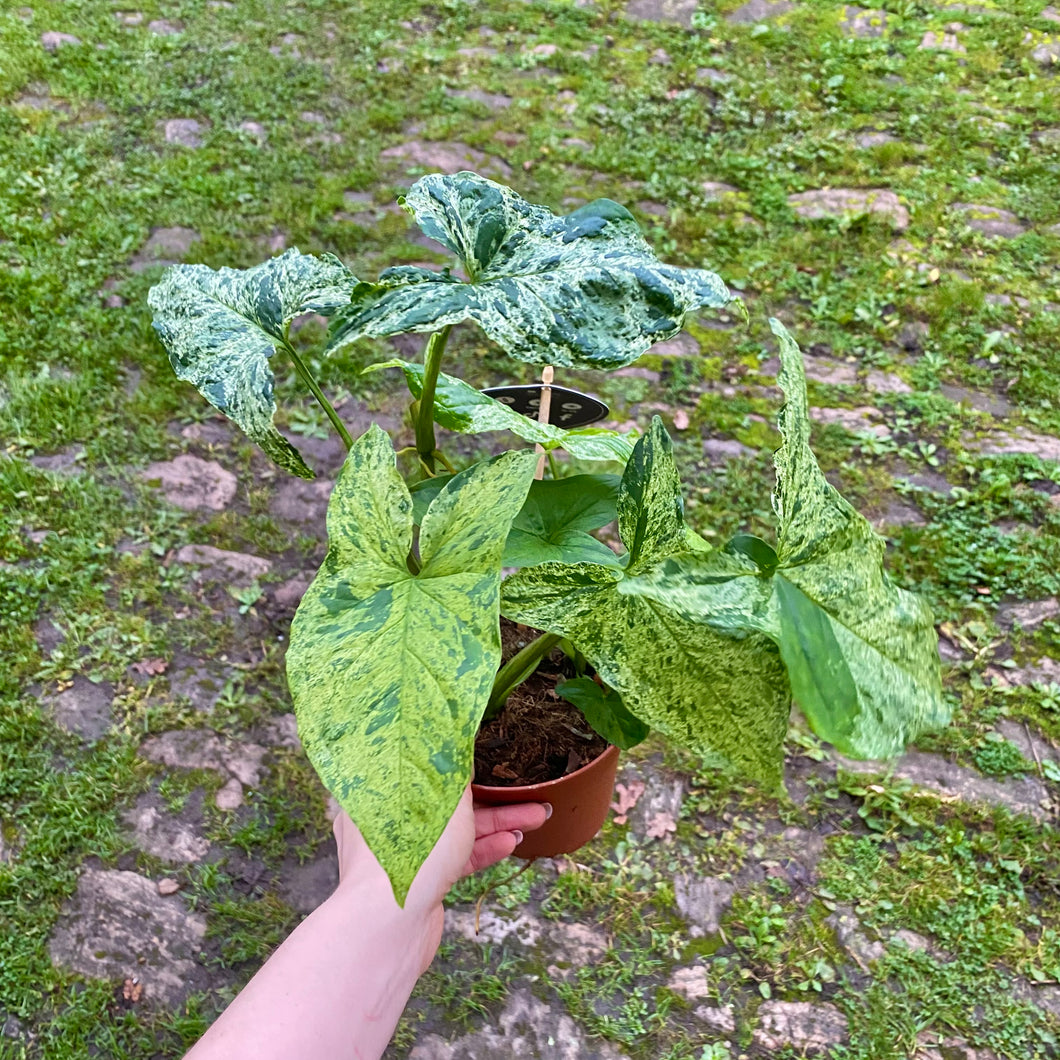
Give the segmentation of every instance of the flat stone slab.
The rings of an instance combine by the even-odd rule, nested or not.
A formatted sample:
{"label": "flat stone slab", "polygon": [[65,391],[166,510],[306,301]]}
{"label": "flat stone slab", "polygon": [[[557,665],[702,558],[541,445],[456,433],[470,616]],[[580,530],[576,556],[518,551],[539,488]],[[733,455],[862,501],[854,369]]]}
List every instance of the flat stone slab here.
{"label": "flat stone slab", "polygon": [[759,1027],[755,1030],[753,1041],[758,1048],[770,1052],[790,1047],[807,1056],[820,1055],[833,1047],[845,1043],[848,1036],[847,1018],[831,1003],[765,1001],[758,1010]]}
{"label": "flat stone slab", "polygon": [[1060,600],[1053,597],[1041,600],[1009,604],[998,609],[997,622],[1002,629],[1011,630],[1015,625],[1027,630],[1034,629],[1045,621],[1060,616]]}
{"label": "flat stone slab", "polygon": [[418,166],[428,171],[452,174],[465,170],[472,170],[487,176],[510,178],[512,173],[511,167],[504,161],[461,142],[451,141],[431,141],[413,140],[381,151],[380,158],[388,160],[396,160]]}
{"label": "flat stone slab", "polygon": [[140,477],[150,484],[159,486],[168,502],[186,510],[222,511],[231,503],[237,492],[236,476],[216,462],[209,461],[186,453],[170,461],[152,463],[140,473]]}
{"label": "flat stone slab", "polygon": [[270,506],[270,514],[300,527],[314,528],[322,534],[329,499],[334,486],[333,482],[326,479],[305,480],[298,478],[288,478],[280,484]]}
{"label": "flat stone slab", "polygon": [[296,912],[307,915],[321,905],[334,891],[339,882],[338,858],[334,843],[329,841],[321,852],[312,860],[301,864],[291,861],[282,865],[279,872],[278,889],[282,898]]}
{"label": "flat stone slab", "polygon": [[850,36],[865,38],[877,38],[882,36],[887,29],[888,15],[886,11],[878,9],[866,9],[850,5],[846,5],[843,10],[840,20],[840,28],[843,33]]}
{"label": "flat stone slab", "polygon": [[425,1036],[409,1053],[409,1060],[480,1060],[484,1058],[512,1060],[621,1060],[625,1055],[609,1043],[589,1038],[560,1005],[555,1007],[535,997],[524,986],[513,989],[504,1008],[496,1019],[478,1031],[447,1041],[436,1033]]}
{"label": "flat stone slab", "polygon": [[692,18],[699,6],[698,0],[630,0],[626,7],[625,16],[629,20],[666,23],[690,27]]}
{"label": "flat stone slab", "polygon": [[878,410],[870,406],[859,406],[854,408],[840,408],[810,407],[809,412],[811,419],[822,424],[835,424],[852,433],[869,433],[881,438],[890,437],[891,431],[887,426],[879,421],[882,417]]}
{"label": "flat stone slab", "polygon": [[993,206],[970,203],[956,203],[950,208],[961,217],[968,226],[985,235],[1002,238],[1014,238],[1026,233],[1026,227],[1020,223],[1016,215],[1009,211]]}
{"label": "flat stone slab", "polygon": [[150,760],[173,768],[210,770],[226,775],[232,775],[243,784],[254,787],[259,784],[263,759],[268,749],[254,743],[243,743],[220,736],[211,730],[201,729],[188,729],[171,731],[147,738],[140,746],[140,754]]}
{"label": "flat stone slab", "polygon": [[212,579],[239,586],[245,586],[269,573],[272,567],[271,561],[261,557],[219,549],[212,546],[194,544],[181,547],[174,556],[175,562],[200,568],[197,578]]}
{"label": "flat stone slab", "polygon": [[77,37],[71,34],[57,31],[49,31],[42,34],[40,40],[43,47],[46,51],[54,52],[65,46],[77,46],[82,44],[82,41]]}
{"label": "flat stone slab", "polygon": [[212,711],[222,693],[232,671],[212,660],[204,660],[184,655],[177,655],[167,670],[170,695],[175,699],[187,699],[196,710],[207,713]]}
{"label": "flat stone slab", "polygon": [[53,933],[48,950],[55,964],[93,979],[138,978],[143,985],[143,1000],[160,1002],[169,1006],[179,1005],[192,990],[199,988],[199,969],[195,961],[206,933],[206,919],[200,914],[188,912],[179,896],[162,897],[155,882],[134,872],[88,869],[81,875],[75,895],[64,908]]}
{"label": "flat stone slab", "polygon": [[748,0],[742,6],[726,16],[726,20],[732,23],[738,23],[748,24],[761,22],[778,17],[792,10],[796,5],[790,0]]}
{"label": "flat stone slab", "polygon": [[895,231],[903,231],[909,226],[910,218],[907,208],[900,202],[896,193],[887,189],[852,189],[837,188],[812,190],[788,196],[788,203],[797,215],[807,220],[832,219],[851,219],[864,215],[874,215],[890,222]]}
{"label": "flat stone slab", "polygon": [[151,267],[172,265],[181,262],[196,243],[201,241],[201,237],[196,230],[182,226],[152,228],[147,240],[131,261],[129,268],[136,273],[142,272]]}
{"label": "flat stone slab", "polygon": [[677,908],[688,923],[690,936],[694,938],[717,934],[721,926],[721,919],[731,903],[736,889],[732,883],[718,878],[681,875],[674,879],[674,889]]}
{"label": "flat stone slab", "polygon": [[203,142],[204,125],[195,119],[185,118],[178,118],[159,123],[166,143],[187,148],[194,148],[201,147]]}
{"label": "flat stone slab", "polygon": [[[139,849],[164,861],[183,864],[199,862],[209,851],[210,843],[193,824],[192,818],[196,817],[195,807],[187,805],[180,816],[168,811],[160,797],[152,793],[146,793],[138,797],[135,806],[124,814],[122,820],[131,831],[133,840]],[[200,789],[196,803],[200,811],[202,801]]]}
{"label": "flat stone slab", "polygon": [[71,686],[56,694],[45,701],[47,710],[53,721],[61,728],[80,737],[87,742],[97,741],[109,732],[112,720],[113,686],[106,682],[94,683],[81,675],[76,675],[73,679]]}
{"label": "flat stone slab", "polygon": [[934,792],[943,798],[1004,807],[1014,813],[1027,815],[1040,822],[1051,819],[1049,789],[1037,777],[1010,778],[1005,781],[990,779],[937,755],[912,750],[892,763],[854,760],[836,754],[838,764],[849,772],[861,775],[890,775],[897,779],[906,780],[918,787]]}
{"label": "flat stone slab", "polygon": [[1060,463],[1060,438],[1036,433],[1025,429],[1017,429],[1010,432],[999,432],[990,434],[982,438],[970,437],[964,440],[967,448],[988,455],[1027,454],[1036,456],[1043,460]]}

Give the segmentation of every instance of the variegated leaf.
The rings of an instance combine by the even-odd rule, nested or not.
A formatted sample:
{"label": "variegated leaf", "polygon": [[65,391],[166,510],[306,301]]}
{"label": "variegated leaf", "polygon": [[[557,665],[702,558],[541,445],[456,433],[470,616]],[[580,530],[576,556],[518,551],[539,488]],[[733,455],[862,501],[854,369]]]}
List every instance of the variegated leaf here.
{"label": "variegated leaf", "polygon": [[248,270],[224,268],[215,271],[203,265],[178,265],[168,268],[148,296],[156,328],[178,378],[193,383],[213,406],[228,416],[280,466],[307,479],[314,476],[295,449],[272,423],[276,411],[273,374],[268,360],[284,340],[290,320],[304,312],[331,313],[347,303],[357,280],[338,259],[328,254],[318,258],[292,250]]}
{"label": "variegated leaf", "polygon": [[[778,651],[767,638],[758,634],[727,636],[636,589],[639,582],[656,570],[635,560],[625,569],[601,565],[548,563],[519,571],[503,583],[502,611],[508,618],[569,638],[634,715],[710,761],[729,766],[774,788],[780,783],[783,744],[791,696]],[[679,556],[687,549],[685,533],[673,514],[681,509],[670,443],[658,419],[640,441],[623,477],[622,494],[626,514],[619,524],[628,550],[639,542],[640,555],[666,563],[668,550]]]}
{"label": "variegated leaf", "polygon": [[335,319],[329,349],[337,349],[360,337],[435,330],[471,319],[513,357],[532,363],[612,370],[634,361],[654,343],[679,333],[687,313],[702,308],[719,308],[731,301],[727,288],[713,272],[668,266],[658,262],[628,210],[607,199],[597,200],[566,216],[556,217],[545,207],[530,204],[509,189],[471,172],[429,175],[416,182],[403,202],[425,233],[455,252],[467,277],[466,283],[446,271],[404,266],[386,270],[376,284],[363,283],[353,293],[351,305]]}
{"label": "variegated leaf", "polygon": [[800,351],[782,325],[771,322],[780,344],[780,383],[788,400],[781,414],[782,448],[776,453],[777,481],[774,503],[781,524],[777,551],[755,538],[740,536],[720,552],[672,557],[628,586],[630,591],[676,610],[685,620],[703,622],[726,634],[763,633],[779,646],[796,698],[816,733],[850,755],[873,758],[895,755],[922,732],[945,725],[948,714],[942,698],[936,633],[925,601],[893,584],[883,568],[884,544],[864,518],[847,503],[821,473],[809,445],[809,424],[805,378]]}
{"label": "variegated leaf", "polygon": [[[589,427],[566,430],[551,424],[540,424],[458,379],[439,372],[434,403],[434,419],[442,427],[459,433],[474,434],[490,431],[510,431],[523,440],[539,444],[547,450],[563,448],[578,459],[619,461],[624,464],[633,452],[633,443],[628,437],[606,429]],[[419,401],[423,391],[424,366],[396,359],[371,366],[369,370],[397,367],[403,371],[412,394]]]}
{"label": "variegated leaf", "polygon": [[389,877],[399,903],[450,818],[471,775],[474,738],[500,662],[499,617],[500,558],[510,523],[522,504],[537,463],[532,451],[512,452],[478,464],[453,477],[433,500],[420,528],[420,573],[412,574],[407,563],[413,532],[411,497],[398,473],[388,435],[374,426],[354,444],[334,490],[328,509],[329,552],[293,621],[286,670],[303,743],[322,780],[353,819]]}

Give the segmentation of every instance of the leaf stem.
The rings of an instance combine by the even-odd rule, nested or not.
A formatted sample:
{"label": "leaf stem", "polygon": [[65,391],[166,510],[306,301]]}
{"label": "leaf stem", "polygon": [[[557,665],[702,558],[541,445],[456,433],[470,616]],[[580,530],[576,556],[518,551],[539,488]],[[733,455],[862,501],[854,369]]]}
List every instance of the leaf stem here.
{"label": "leaf stem", "polygon": [[452,326],[447,326],[430,336],[425,350],[423,388],[419,401],[419,410],[416,426],[416,446],[421,460],[432,473],[437,448],[434,430],[434,401],[438,376],[442,358]]}
{"label": "leaf stem", "polygon": [[328,417],[333,426],[339,435],[348,451],[352,448],[353,440],[348,430],[329,401],[326,397],[302,360],[288,341],[284,339],[283,346],[291,358],[297,373],[312,393]]}
{"label": "leaf stem", "polygon": [[498,671],[486,710],[482,720],[487,721],[499,714],[512,691],[532,674],[539,664],[562,638],[558,635],[543,633],[524,647]]}

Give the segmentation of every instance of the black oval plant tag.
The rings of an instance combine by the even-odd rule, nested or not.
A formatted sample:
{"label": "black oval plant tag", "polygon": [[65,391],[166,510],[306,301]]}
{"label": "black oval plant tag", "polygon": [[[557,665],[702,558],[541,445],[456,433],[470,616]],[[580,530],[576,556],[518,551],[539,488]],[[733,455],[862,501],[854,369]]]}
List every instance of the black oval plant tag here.
{"label": "black oval plant tag", "polygon": [[[609,408],[595,397],[553,384],[550,388],[552,392],[548,423],[566,429],[586,426],[607,418]],[[537,418],[540,402],[542,383],[488,388],[483,393],[507,405],[515,411],[533,419]]]}

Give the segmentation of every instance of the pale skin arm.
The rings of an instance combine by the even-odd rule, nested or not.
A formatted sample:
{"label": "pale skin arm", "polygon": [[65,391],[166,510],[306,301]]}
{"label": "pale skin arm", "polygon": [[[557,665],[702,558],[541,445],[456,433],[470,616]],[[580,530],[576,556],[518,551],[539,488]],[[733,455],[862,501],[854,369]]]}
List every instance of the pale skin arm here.
{"label": "pale skin arm", "polygon": [[525,833],[541,826],[551,811],[545,804],[533,803],[491,808],[473,807],[468,787],[447,828],[412,884],[404,910],[398,907],[385,874],[349,817],[342,812],[335,822],[341,879],[335,892],[290,935],[184,1059],[189,1060],[378,1060],[387,1046],[418,977],[428,968],[442,937],[444,895],[459,877],[484,868],[510,855]]}

